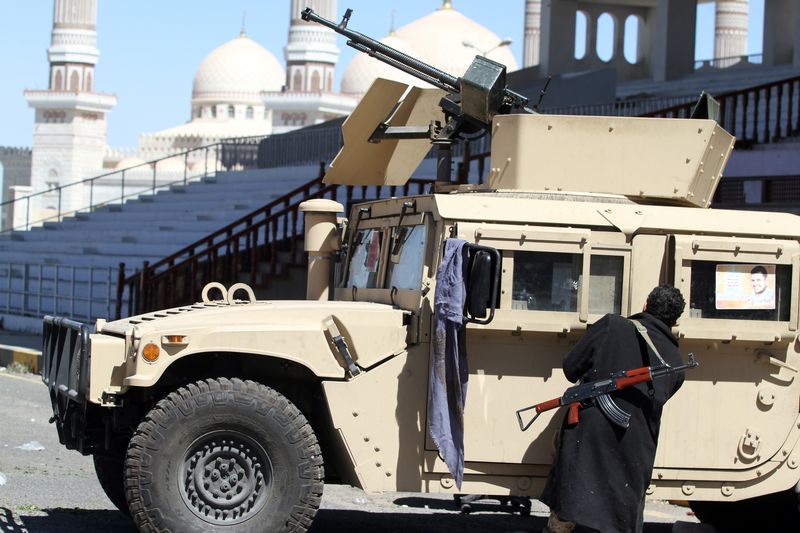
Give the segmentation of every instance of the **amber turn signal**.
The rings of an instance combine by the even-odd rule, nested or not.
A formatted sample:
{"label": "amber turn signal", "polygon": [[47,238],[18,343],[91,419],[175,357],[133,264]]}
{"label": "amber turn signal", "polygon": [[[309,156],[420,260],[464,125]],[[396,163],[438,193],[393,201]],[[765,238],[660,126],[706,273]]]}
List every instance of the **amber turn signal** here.
{"label": "amber turn signal", "polygon": [[160,348],[156,344],[151,342],[146,345],[143,350],[142,353],[143,358],[148,362],[155,362],[160,354]]}
{"label": "amber turn signal", "polygon": [[182,347],[188,345],[188,336],[182,335],[173,334],[171,335],[165,335],[161,337],[161,345],[164,347]]}

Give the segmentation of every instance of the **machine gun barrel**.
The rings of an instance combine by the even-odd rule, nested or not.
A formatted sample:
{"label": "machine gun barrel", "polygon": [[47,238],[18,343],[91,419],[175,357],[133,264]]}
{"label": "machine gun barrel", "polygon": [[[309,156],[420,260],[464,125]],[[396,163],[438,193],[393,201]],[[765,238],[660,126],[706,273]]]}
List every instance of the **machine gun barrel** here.
{"label": "machine gun barrel", "polygon": [[347,28],[347,23],[352,13],[352,9],[347,9],[342,21],[339,25],[333,21],[324,18],[315,13],[311,8],[305,8],[301,14],[303,20],[321,24],[348,38],[348,45],[375,58],[433,85],[451,93],[460,93],[460,79],[447,73],[360,33]]}

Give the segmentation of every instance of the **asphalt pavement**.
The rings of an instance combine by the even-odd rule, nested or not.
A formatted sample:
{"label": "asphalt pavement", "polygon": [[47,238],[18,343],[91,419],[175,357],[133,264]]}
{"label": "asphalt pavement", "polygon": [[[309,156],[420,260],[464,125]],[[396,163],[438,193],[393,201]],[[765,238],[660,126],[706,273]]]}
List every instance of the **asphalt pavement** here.
{"label": "asphalt pavement", "polygon": [[[91,459],[59,445],[55,426],[48,423],[51,412],[47,390],[38,376],[31,374],[15,374],[0,368],[0,531],[7,533],[76,533],[113,531],[117,533],[134,533],[136,529],[127,517],[115,509],[103,492],[96,479]],[[537,532],[545,525],[548,509],[542,504],[534,500],[531,517],[523,517],[494,502],[480,502],[473,505],[473,513],[462,515],[454,504],[451,496],[401,493],[367,494],[357,488],[341,485],[326,485],[321,508],[316,517],[311,533],[380,532],[424,533]],[[645,533],[706,533],[715,531],[708,526],[698,524],[687,508],[670,505],[664,502],[647,502]]]}

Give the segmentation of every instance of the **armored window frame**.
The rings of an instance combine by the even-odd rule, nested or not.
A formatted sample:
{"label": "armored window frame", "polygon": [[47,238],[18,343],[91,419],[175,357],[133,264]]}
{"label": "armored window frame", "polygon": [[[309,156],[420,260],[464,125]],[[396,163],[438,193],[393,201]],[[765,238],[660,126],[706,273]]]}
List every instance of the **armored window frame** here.
{"label": "armored window frame", "polygon": [[[387,267],[393,239],[392,232],[399,222],[399,215],[362,219],[359,223],[358,228],[350,228],[357,231],[351,235],[348,245],[349,251],[343,265],[343,275],[341,280],[336,286],[338,300],[342,296],[358,300],[377,301],[382,301],[386,300],[382,293],[390,291],[392,287],[386,287]],[[349,282],[353,245],[358,233],[364,230],[376,230],[381,232],[382,236],[378,275],[374,286],[366,287],[356,287],[356,294],[352,294],[352,287]],[[430,254],[432,234],[431,236],[432,227],[430,213],[410,213],[403,218],[403,226],[424,225],[426,234],[426,251],[423,261],[423,272],[421,280],[425,278],[424,268],[432,263]],[[418,295],[423,287],[415,290],[407,289],[398,289],[398,292],[413,292]],[[342,290],[351,292],[349,295],[341,293]]]}
{"label": "armored window frame", "polygon": [[[701,236],[671,235],[671,244],[674,266],[674,285],[680,288],[687,301],[687,309],[678,322],[678,330],[681,337],[726,340],[737,339],[770,342],[793,335],[797,331],[798,311],[798,290],[800,286],[800,245],[795,241],[771,239]],[[766,320],[756,312],[752,318],[731,313],[726,318],[722,312],[713,317],[692,316],[692,300],[693,265],[697,262],[750,265],[775,265],[777,272],[781,272],[782,279],[788,279],[788,316],[786,320]]]}
{"label": "armored window frame", "polygon": [[[587,324],[598,320],[605,313],[590,313],[589,304],[590,298],[592,257],[620,257],[622,262],[619,291],[620,297],[619,310],[625,314],[629,307],[630,259],[630,245],[625,242],[624,235],[614,232],[592,231],[588,229],[576,228],[467,223],[460,223],[456,224],[458,236],[468,241],[497,248],[501,252],[503,264],[501,288],[500,306],[490,327],[496,329],[566,332],[585,329]],[[575,311],[565,311],[514,309],[512,304],[513,296],[515,261],[514,253],[518,251],[525,251],[576,255],[581,257],[580,287]]]}

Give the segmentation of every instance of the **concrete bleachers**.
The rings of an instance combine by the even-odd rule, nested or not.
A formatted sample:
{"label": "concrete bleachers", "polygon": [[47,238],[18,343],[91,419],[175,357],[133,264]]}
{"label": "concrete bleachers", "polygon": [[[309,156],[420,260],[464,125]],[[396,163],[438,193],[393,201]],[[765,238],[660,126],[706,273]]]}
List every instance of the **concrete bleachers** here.
{"label": "concrete bleachers", "polygon": [[225,172],[184,185],[179,185],[120,204],[104,206],[25,231],[14,231],[0,236],[0,328],[19,331],[35,331],[41,327],[41,316],[45,314],[61,314],[87,322],[109,317],[114,310],[120,263],[125,263],[127,276],[141,268],[144,261],[155,262],[195,242],[315,178],[320,170],[317,165]]}

